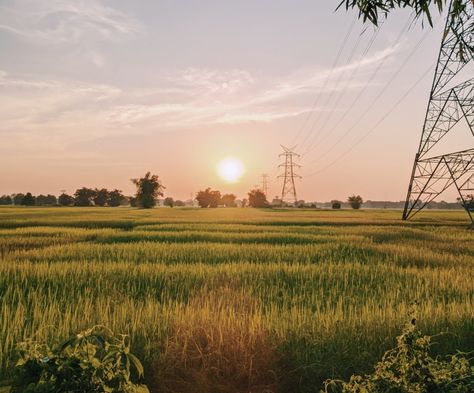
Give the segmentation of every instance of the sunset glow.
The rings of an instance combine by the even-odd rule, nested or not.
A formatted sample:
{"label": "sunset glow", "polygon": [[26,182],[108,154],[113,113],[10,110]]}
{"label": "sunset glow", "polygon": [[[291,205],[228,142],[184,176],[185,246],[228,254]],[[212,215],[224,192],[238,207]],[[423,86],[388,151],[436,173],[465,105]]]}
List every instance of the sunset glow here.
{"label": "sunset glow", "polygon": [[218,164],[217,170],[220,177],[227,182],[234,183],[238,182],[241,177],[245,171],[245,168],[242,162],[238,159],[232,157],[228,157],[220,161]]}

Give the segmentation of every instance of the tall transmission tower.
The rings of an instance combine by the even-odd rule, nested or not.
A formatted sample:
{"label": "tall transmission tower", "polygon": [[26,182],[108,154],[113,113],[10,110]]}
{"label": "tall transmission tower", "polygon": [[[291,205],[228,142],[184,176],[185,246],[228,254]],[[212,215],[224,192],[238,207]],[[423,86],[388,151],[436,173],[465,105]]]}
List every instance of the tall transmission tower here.
{"label": "tall transmission tower", "polygon": [[441,155],[432,156],[430,152],[437,143],[461,121],[466,122],[474,138],[474,76],[452,87],[447,86],[467,64],[474,62],[474,0],[464,0],[465,10],[455,18],[451,17],[452,2],[450,6],[441,45],[419,147],[415,158],[403,215],[404,220],[411,218],[426,206],[445,190],[454,185],[459,193],[461,201],[474,224],[474,219],[466,203],[471,198],[474,191],[474,147],[465,150]]}
{"label": "tall transmission tower", "polygon": [[262,174],[262,192],[266,195],[264,196],[268,197],[268,181],[269,175],[267,174]]}
{"label": "tall transmission tower", "polygon": [[298,202],[295,184],[295,178],[300,178],[302,177],[295,173],[294,168],[298,168],[302,167],[294,162],[294,157],[300,157],[300,155],[294,152],[295,146],[291,148],[288,148],[282,145],[281,146],[284,152],[279,155],[279,157],[284,157],[285,162],[279,165],[279,167],[284,167],[284,173],[278,176],[278,178],[283,178],[283,184],[281,198],[281,202],[294,203]]}

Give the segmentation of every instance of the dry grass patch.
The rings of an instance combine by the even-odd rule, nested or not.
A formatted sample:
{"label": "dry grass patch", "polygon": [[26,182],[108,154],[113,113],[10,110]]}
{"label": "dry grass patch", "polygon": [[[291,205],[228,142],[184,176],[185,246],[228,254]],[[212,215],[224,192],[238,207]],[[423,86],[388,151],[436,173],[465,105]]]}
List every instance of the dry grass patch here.
{"label": "dry grass patch", "polygon": [[279,359],[275,344],[259,318],[260,308],[257,302],[245,293],[225,287],[215,290],[203,290],[189,302],[179,320],[177,320],[173,334],[168,338],[162,355],[156,367],[157,372],[152,383],[152,392],[180,393],[265,393],[276,392],[280,378]]}

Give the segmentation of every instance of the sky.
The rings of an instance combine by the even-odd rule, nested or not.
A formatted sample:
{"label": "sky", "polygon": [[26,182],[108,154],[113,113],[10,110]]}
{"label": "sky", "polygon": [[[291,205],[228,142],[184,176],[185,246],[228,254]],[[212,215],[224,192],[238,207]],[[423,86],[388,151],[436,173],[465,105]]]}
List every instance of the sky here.
{"label": "sky", "polygon": [[[269,174],[269,196],[281,194],[281,145],[292,147],[300,155],[298,172],[303,178],[296,183],[298,198],[313,201],[344,199],[354,193],[371,200],[403,200],[419,141],[440,43],[443,17],[436,15],[434,29],[413,20],[409,10],[395,11],[379,30],[356,19],[355,11],[336,10],[339,0],[141,0],[0,0],[0,194],[23,192],[59,194],[63,189],[70,193],[83,186],[117,188],[130,196],[135,190],[130,180],[150,172],[160,175],[167,196],[186,199],[207,186],[244,197],[247,191],[260,183],[263,172]],[[467,128],[460,125],[439,147],[440,153],[470,148],[473,142]],[[218,163],[229,156],[241,161],[246,170],[237,182],[231,184],[219,176]],[[450,190],[440,199],[455,200],[456,194]]]}

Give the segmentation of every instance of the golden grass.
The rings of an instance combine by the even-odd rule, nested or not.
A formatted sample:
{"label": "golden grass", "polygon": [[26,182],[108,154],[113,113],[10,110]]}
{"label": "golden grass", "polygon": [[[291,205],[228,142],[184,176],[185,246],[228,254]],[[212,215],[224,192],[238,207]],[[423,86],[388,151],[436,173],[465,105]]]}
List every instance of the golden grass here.
{"label": "golden grass", "polygon": [[274,211],[247,209],[155,209],[147,211],[124,208],[0,208],[0,379],[7,377],[14,360],[12,353],[17,342],[32,335],[53,343],[94,324],[105,324],[115,331],[131,334],[133,349],[144,361],[148,378],[157,392],[262,392],[267,391],[314,392],[327,377],[343,377],[367,371],[384,350],[390,347],[416,301],[421,327],[428,333],[448,332],[433,349],[438,352],[474,349],[474,235],[462,212],[428,212],[408,224],[399,221],[399,211]]}

